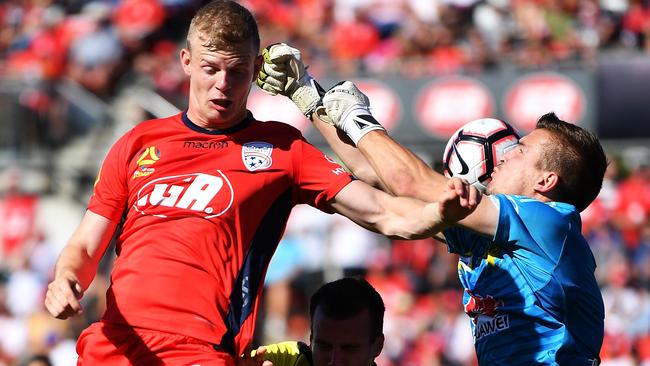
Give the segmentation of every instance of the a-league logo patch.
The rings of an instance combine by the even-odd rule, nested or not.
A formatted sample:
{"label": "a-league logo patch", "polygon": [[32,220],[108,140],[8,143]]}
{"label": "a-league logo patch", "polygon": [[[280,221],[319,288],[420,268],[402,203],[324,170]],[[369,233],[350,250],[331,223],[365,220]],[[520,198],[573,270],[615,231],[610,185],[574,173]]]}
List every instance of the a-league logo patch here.
{"label": "a-league logo patch", "polygon": [[269,168],[272,164],[272,157],[273,145],[266,142],[257,141],[246,143],[242,146],[242,158],[244,164],[249,171],[254,171]]}

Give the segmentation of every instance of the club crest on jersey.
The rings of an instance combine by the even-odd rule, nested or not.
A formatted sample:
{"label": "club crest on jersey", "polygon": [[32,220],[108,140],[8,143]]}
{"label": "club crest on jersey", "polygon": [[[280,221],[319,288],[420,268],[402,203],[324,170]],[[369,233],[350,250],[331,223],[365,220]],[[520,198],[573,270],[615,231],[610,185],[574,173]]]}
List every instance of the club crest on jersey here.
{"label": "club crest on jersey", "polygon": [[136,199],[133,205],[134,209],[141,214],[162,217],[174,217],[197,216],[209,219],[223,215],[232,205],[234,197],[233,187],[223,172],[217,170],[217,175],[211,175],[202,173],[188,174],[158,178],[147,183],[138,191]]}
{"label": "club crest on jersey", "polygon": [[244,164],[249,171],[254,171],[269,168],[272,164],[272,157],[273,145],[266,142],[257,141],[253,142],[249,142],[242,145],[242,159]]}
{"label": "club crest on jersey", "polygon": [[152,174],[156,170],[151,166],[154,164],[160,159],[161,155],[160,150],[153,146],[151,146],[144,149],[144,150],[140,155],[137,161],[138,168],[133,172],[132,179],[134,179],[147,176]]}

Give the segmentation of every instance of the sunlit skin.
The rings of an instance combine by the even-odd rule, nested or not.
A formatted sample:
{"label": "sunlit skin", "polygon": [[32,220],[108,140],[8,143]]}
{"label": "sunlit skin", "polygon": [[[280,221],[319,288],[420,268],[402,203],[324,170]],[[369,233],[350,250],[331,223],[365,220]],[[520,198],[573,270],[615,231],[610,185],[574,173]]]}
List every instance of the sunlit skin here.
{"label": "sunlit skin", "polygon": [[492,175],[492,181],[487,185],[486,194],[507,194],[522,195],[547,201],[548,200],[543,194],[555,185],[558,176],[553,172],[543,171],[538,168],[538,162],[545,145],[555,143],[551,138],[551,134],[547,130],[541,129],[537,129],[520,139],[519,143],[516,147],[505,153],[500,164],[496,166]]}
{"label": "sunlit skin", "polygon": [[190,40],[190,49],[181,49],[180,58],[184,72],[190,79],[189,103],[187,114],[191,121],[201,127],[208,129],[223,129],[232,127],[244,119],[247,115],[246,104],[252,83],[259,70],[262,60],[252,42],[246,42],[235,46],[233,50],[225,51],[212,51],[205,47],[199,38],[201,33],[196,33]]}
{"label": "sunlit skin", "polygon": [[381,353],[384,339],[383,335],[372,342],[370,338],[370,316],[368,310],[364,310],[352,318],[341,320],[329,318],[317,308],[312,321],[311,347],[313,356],[314,366],[370,366],[376,357]]}

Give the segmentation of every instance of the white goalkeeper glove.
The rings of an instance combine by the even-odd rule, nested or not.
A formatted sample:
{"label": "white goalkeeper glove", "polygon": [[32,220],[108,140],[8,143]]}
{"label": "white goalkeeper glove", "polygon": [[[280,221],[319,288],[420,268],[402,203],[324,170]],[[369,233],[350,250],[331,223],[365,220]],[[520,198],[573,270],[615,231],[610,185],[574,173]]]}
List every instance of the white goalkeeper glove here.
{"label": "white goalkeeper glove", "polygon": [[325,111],[322,107],[321,98],[325,92],[321,86],[316,82],[308,72],[301,59],[301,54],[299,50],[282,43],[278,43],[268,46],[262,50],[264,61],[257,78],[256,83],[261,89],[273,95],[280,94],[289,97],[298,107],[304,115],[311,119],[314,112],[327,120]]}
{"label": "white goalkeeper glove", "polygon": [[337,128],[345,132],[356,145],[361,138],[368,133],[375,130],[381,130],[385,131],[384,127],[373,117],[370,111],[370,103],[368,98],[350,81],[345,81],[336,85],[326,92],[322,100],[324,106],[327,114]]}

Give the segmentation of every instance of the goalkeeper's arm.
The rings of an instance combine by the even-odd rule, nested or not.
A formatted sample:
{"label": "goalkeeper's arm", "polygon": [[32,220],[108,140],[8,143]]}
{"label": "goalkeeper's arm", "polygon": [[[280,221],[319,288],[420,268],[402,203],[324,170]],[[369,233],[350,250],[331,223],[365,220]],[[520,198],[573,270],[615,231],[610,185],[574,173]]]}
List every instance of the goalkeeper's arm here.
{"label": "goalkeeper's arm", "polygon": [[353,83],[346,81],[335,86],[329,90],[323,98],[323,103],[329,116],[335,125],[353,139],[358,148],[363,154],[389,193],[399,196],[413,197],[428,202],[435,201],[445,189],[447,178],[435,172],[413,152],[403,146],[393,139],[382,129],[374,127],[379,124],[371,114],[369,100]]}
{"label": "goalkeeper's arm", "polygon": [[291,99],[301,112],[313,121],[315,126],[324,137],[334,152],[343,162],[346,167],[359,179],[377,188],[384,189],[380,180],[368,161],[360,151],[356,149],[353,142],[346,134],[337,130],[323,107],[321,98],[325,93],[314,78],[308,73],[307,68],[303,63],[300,51],[283,43],[279,43],[268,46],[262,50],[264,62],[257,78],[256,83],[261,89],[272,95],[281,94]]}
{"label": "goalkeeper's arm", "polygon": [[341,159],[344,164],[352,173],[356,177],[362,181],[382,190],[386,191],[385,187],[374,170],[369,162],[359,149],[357,149],[347,135],[332,125],[323,121],[314,113],[313,124],[325,139],[336,155]]}

